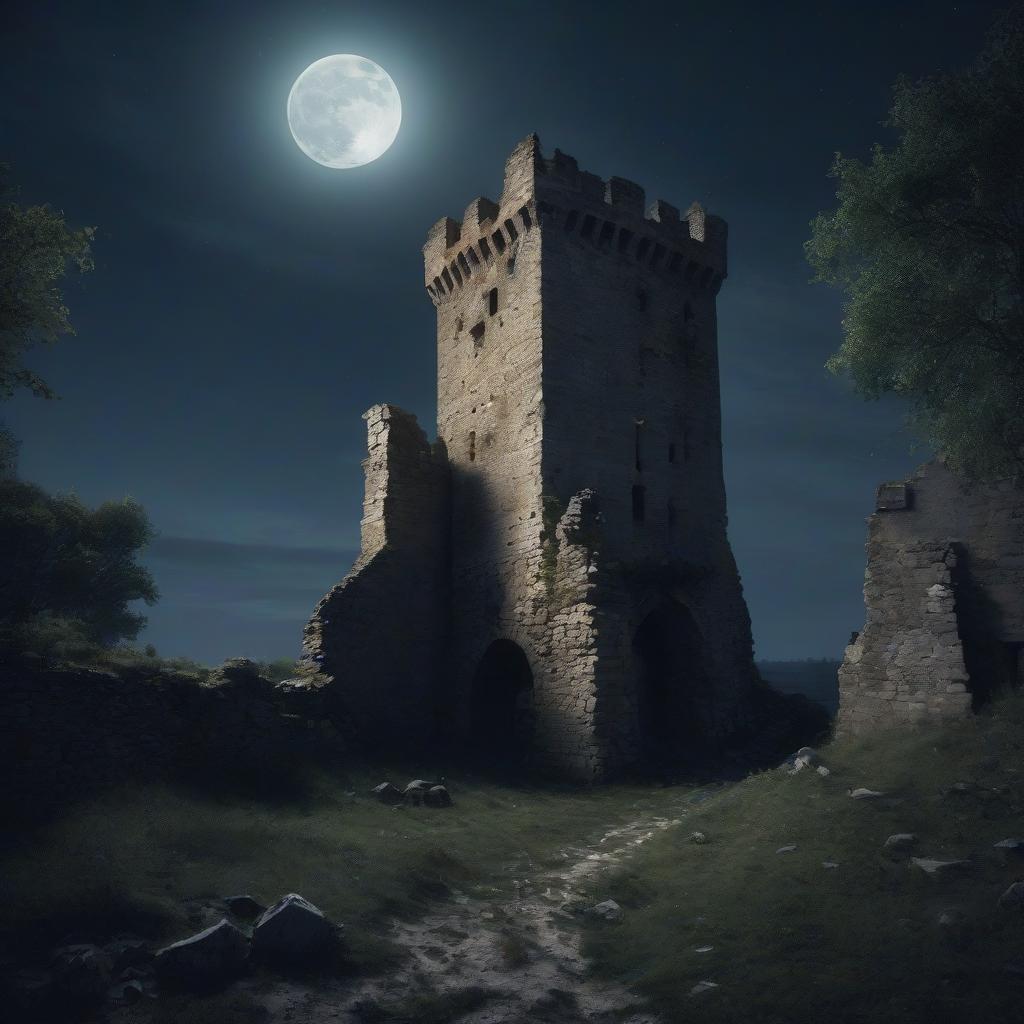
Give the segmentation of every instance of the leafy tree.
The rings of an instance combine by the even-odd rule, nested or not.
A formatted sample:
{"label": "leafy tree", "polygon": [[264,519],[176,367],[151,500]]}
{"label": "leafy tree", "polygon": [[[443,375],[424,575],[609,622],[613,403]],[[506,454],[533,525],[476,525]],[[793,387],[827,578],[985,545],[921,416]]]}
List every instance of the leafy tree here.
{"label": "leafy tree", "polygon": [[998,21],[980,58],[966,71],[897,82],[887,124],[898,136],[892,148],[875,145],[869,163],[837,154],[830,173],[838,180],[838,209],[816,216],[805,252],[818,280],[838,286],[846,293],[842,345],[827,363],[832,372],[849,374],[858,392],[870,399],[892,392],[910,400],[912,421],[921,435],[958,470],[990,477],[1024,470],[1024,9],[1019,4]]}
{"label": "leafy tree", "polygon": [[83,272],[93,269],[90,247],[94,229],[89,227],[73,230],[66,224],[63,214],[46,205],[24,207],[15,202],[17,191],[10,183],[8,166],[0,163],[0,397],[9,397],[18,389],[25,388],[42,397],[54,397],[45,381],[24,365],[23,358],[26,351],[39,343],[54,343],[60,336],[74,333],[60,289],[60,284],[69,266]]}
{"label": "leafy tree", "polygon": [[133,501],[107,502],[92,510],[72,495],[49,495],[36,485],[12,479],[0,481],[0,549],[6,562],[0,577],[0,623],[15,629],[41,618],[70,620],[87,640],[104,645],[135,637],[147,619],[129,609],[128,604],[139,599],[152,606],[159,595],[149,571],[135,561],[139,551],[153,536],[144,509]]}

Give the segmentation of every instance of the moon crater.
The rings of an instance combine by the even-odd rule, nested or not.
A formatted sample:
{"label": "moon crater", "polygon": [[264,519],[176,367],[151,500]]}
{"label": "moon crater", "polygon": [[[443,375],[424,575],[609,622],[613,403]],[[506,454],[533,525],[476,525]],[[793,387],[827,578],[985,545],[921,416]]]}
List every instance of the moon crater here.
{"label": "moon crater", "polygon": [[401,121],[401,100],[394,82],[384,69],[369,59],[354,54],[338,54],[322,58],[305,69],[292,86],[287,103],[287,118],[292,135],[300,149],[313,160],[327,167],[342,169],[357,167],[374,161],[389,148],[397,135]]}

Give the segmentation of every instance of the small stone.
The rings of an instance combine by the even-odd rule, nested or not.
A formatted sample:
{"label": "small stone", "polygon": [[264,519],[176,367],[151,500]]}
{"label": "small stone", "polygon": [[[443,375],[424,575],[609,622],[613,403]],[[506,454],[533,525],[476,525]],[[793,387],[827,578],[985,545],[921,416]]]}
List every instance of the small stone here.
{"label": "small stone", "polygon": [[154,964],[159,977],[186,986],[198,986],[225,981],[241,972],[245,965],[249,944],[245,935],[225,918],[217,924],[157,951]]}
{"label": "small stone", "polygon": [[839,866],[838,862],[828,861],[822,861],[822,867],[826,869],[835,869]]}
{"label": "small stone", "polygon": [[423,795],[423,802],[426,806],[440,808],[450,807],[454,804],[448,790],[445,786],[440,785],[436,785],[427,790]]}
{"label": "small stone", "polygon": [[790,845],[786,845],[781,847],[776,850],[776,854],[781,854],[794,852],[798,847],[794,844]]}
{"label": "small stone", "polygon": [[1007,838],[994,844],[994,848],[1001,851],[1006,855],[1015,856],[1024,856],[1024,840],[1013,838]]}
{"label": "small stone", "polygon": [[623,912],[621,907],[613,900],[609,899],[601,902],[592,907],[589,912],[591,915],[607,921],[617,921],[621,919]]}
{"label": "small stone", "polygon": [[943,927],[950,927],[962,924],[965,919],[963,912],[956,908],[949,908],[941,911],[937,919],[937,923]]}
{"label": "small stone", "polygon": [[693,997],[718,988],[720,986],[716,983],[708,980],[704,980],[697,983],[690,991],[689,995]]}
{"label": "small stone", "polygon": [[822,764],[816,765],[816,772],[822,777],[828,777],[831,773],[829,768]]}
{"label": "small stone", "polygon": [[946,861],[934,859],[913,857],[909,860],[911,865],[916,867],[933,877],[946,875],[970,869],[973,865],[967,860],[958,860]]}
{"label": "small stone", "polygon": [[711,945],[703,945],[705,946],[696,947],[695,952],[700,953],[707,953],[713,951],[714,947]]}
{"label": "small stone", "polygon": [[318,908],[298,894],[287,895],[263,913],[256,923],[253,933],[252,948],[254,957],[276,962],[292,962],[323,954],[337,942],[337,930]]}
{"label": "small stone", "polygon": [[708,841],[708,837],[706,833],[699,831],[693,831],[688,837],[688,841],[695,844],[700,845],[706,844]]}
{"label": "small stone", "polygon": [[889,836],[885,841],[884,848],[891,850],[901,850],[909,848],[913,846],[917,843],[917,835],[910,833],[897,833]]}
{"label": "small stone", "polygon": [[998,906],[1004,909],[1015,910],[1024,910],[1024,882],[1019,881],[1012,884],[1003,892],[998,901]]}
{"label": "small stone", "polygon": [[885,792],[876,791],[866,788],[861,787],[849,790],[849,796],[853,799],[860,800],[873,799],[885,796]]}
{"label": "small stone", "polygon": [[375,787],[372,792],[379,801],[388,805],[395,805],[402,802],[404,797],[402,792],[389,782],[384,782]]}

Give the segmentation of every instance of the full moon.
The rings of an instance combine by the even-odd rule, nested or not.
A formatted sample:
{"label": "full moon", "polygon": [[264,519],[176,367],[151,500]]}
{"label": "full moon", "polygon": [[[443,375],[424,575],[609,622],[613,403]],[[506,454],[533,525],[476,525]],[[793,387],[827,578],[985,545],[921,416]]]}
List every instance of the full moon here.
{"label": "full moon", "polygon": [[295,142],[306,155],[321,165],[338,169],[354,168],[369,163],[381,156],[392,144],[397,135],[401,121],[401,100],[394,82],[384,69],[371,60],[354,54],[336,54],[317,60],[298,76],[289,93],[287,104],[287,119]]}

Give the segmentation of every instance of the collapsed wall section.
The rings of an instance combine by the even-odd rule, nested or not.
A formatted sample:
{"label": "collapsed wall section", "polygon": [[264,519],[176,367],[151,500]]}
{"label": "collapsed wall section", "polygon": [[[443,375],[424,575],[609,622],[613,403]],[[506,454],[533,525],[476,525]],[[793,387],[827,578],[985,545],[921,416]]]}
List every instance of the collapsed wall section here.
{"label": "collapsed wall section", "polygon": [[414,416],[392,405],[376,405],[367,412],[368,454],[363,463],[365,478],[364,512],[361,523],[361,553],[350,573],[321,600],[305,630],[303,660],[312,671],[314,683],[324,686],[331,715],[343,719],[360,742],[424,742],[432,737],[437,715],[438,682],[448,637],[449,471],[443,446],[431,446]]}
{"label": "collapsed wall section", "polygon": [[1021,653],[1024,648],[1024,495],[1019,482],[1008,479],[985,484],[966,480],[938,460],[925,464],[907,480],[883,484],[878,490],[875,513],[870,517],[865,584],[866,626],[847,649],[840,673],[839,731],[863,732],[886,725],[964,714],[998,689],[1021,682]]}

